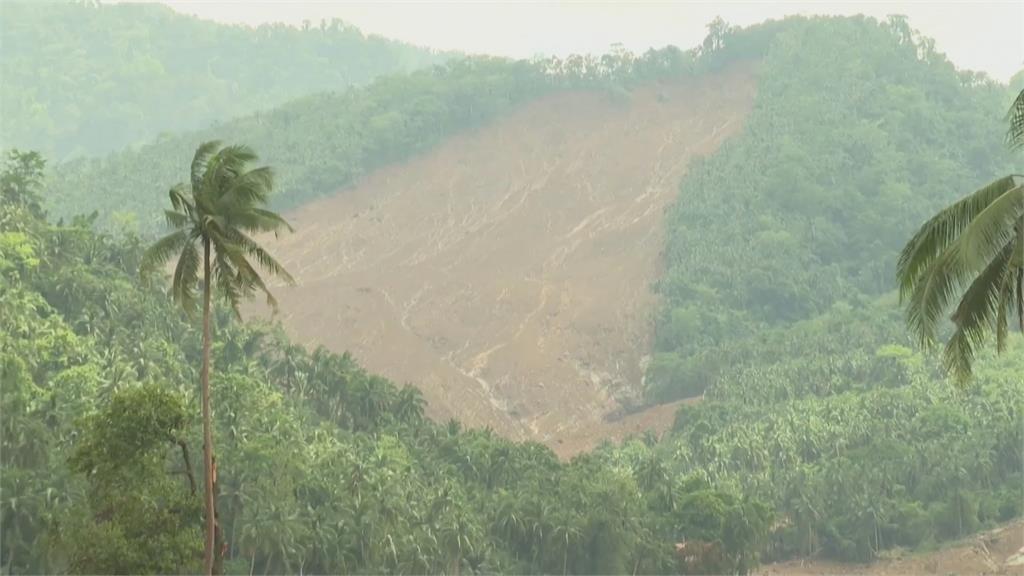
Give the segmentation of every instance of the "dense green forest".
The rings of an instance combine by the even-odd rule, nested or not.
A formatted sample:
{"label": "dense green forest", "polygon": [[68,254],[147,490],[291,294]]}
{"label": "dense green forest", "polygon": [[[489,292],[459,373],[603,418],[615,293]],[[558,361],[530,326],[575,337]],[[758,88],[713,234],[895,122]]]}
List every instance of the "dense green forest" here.
{"label": "dense green forest", "polygon": [[364,84],[379,76],[400,73],[439,63],[449,56],[361,33],[358,29],[339,21],[314,23],[301,29],[282,25],[266,25],[256,28],[223,25],[180,14],[165,6],[153,4],[101,4],[97,2],[33,2],[13,0],[0,3],[0,110],[0,147],[33,148],[58,159],[106,153],[133,144],[141,144],[163,132],[195,129],[273,107],[300,96]]}
{"label": "dense green forest", "polygon": [[[934,357],[915,350],[902,323],[893,290],[897,251],[917,226],[940,206],[1008,171],[1013,159],[1002,145],[1007,89],[954,67],[900,20],[796,18],[738,31],[718,24],[700,50],[529,62],[474,58],[375,82],[366,88],[306,98],[277,109],[100,159],[58,165],[45,179],[41,157],[12,152],[0,180],[0,411],[3,415],[0,554],[5,572],[182,572],[198,570],[202,552],[202,503],[195,487],[201,478],[197,385],[201,335],[161,290],[139,284],[138,264],[170,185],[181,180],[197,143],[210,137],[252,144],[280,174],[282,207],[343,187],[376,166],[403,159],[542,93],[565,88],[600,89],[613,98],[634,83],[701,73],[739,59],[759,59],[757,100],[743,132],[689,172],[668,222],[663,301],[647,394],[652,403],[703,394],[706,401],[680,410],[672,433],[628,440],[561,463],[544,445],[506,441],[489,432],[426,420],[420,394],[363,371],[349,356],[298,347],[273,325],[237,322],[228,308],[217,310],[213,371],[221,517],[229,573],[339,572],[380,573],[743,573],[761,561],[813,554],[864,561],[893,546],[926,547],[1022,515],[1024,339],[1013,333],[1007,354],[979,361],[973,383],[961,391],[945,380]],[[109,233],[98,225],[119,211],[137,215],[139,225]],[[64,217],[98,210],[98,216],[47,220],[45,209]],[[677,554],[676,542],[700,547]]]}
{"label": "dense green forest", "polygon": [[714,383],[721,367],[736,365],[729,348],[762,339],[765,329],[785,327],[826,314],[840,301],[857,307],[895,289],[895,265],[904,242],[936,209],[1008,170],[1012,157],[1003,144],[1003,116],[1012,97],[1005,88],[968,72],[959,72],[924,39],[915,39],[904,21],[896,19],[884,24],[858,20],[796,21],[770,45],[762,61],[756,102],[743,133],[689,173],[681,185],[680,200],[668,217],[665,274],[659,289],[668,302],[658,330],[658,356],[651,373],[650,397],[661,400],[697,395]]}
{"label": "dense green forest", "polygon": [[656,353],[648,375],[648,397],[655,402],[704,394],[706,402],[679,413],[674,435],[659,448],[675,470],[708,472],[713,484],[731,483],[773,505],[786,527],[777,533],[782,548],[864,561],[888,546],[909,546],[968,533],[982,522],[1019,516],[1023,500],[1021,343],[966,392],[954,392],[940,374],[938,362],[916,355],[898,309],[894,277],[899,250],[920,224],[939,208],[1009,170],[1012,158],[1003,143],[1004,113],[1014,93],[971,72],[959,72],[899,17],[883,23],[856,19],[793,21],[763,52],[756,103],[743,133],[688,173],[681,185],[679,201],[668,216],[665,274],[658,288],[666,301],[657,325]]}
{"label": "dense green forest", "polygon": [[[293,345],[273,326],[238,323],[227,308],[217,313],[213,371],[221,524],[225,531],[228,573],[451,573],[455,572],[564,573],[665,573],[679,570],[673,546],[681,534],[718,545],[689,570],[700,572],[744,572],[755,563],[772,515],[766,505],[729,488],[715,488],[699,475],[669,475],[652,456],[608,451],[561,463],[547,447],[532,443],[512,443],[484,430],[463,430],[457,422],[437,424],[423,418],[424,400],[413,386],[398,387],[359,368],[350,357]],[[3,171],[0,211],[0,365],[2,369],[2,555],[5,572],[169,573],[196,572],[201,564],[202,504],[195,487],[200,476],[197,381],[200,333],[160,290],[143,288],[136,276],[142,251],[139,237],[115,238],[92,230],[89,218],[58,226],[43,220],[38,156],[11,155]]]}

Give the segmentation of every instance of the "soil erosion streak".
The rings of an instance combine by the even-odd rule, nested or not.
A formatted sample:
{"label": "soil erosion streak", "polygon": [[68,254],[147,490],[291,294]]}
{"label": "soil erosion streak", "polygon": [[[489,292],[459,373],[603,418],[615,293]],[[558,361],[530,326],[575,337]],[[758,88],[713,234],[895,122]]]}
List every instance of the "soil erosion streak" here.
{"label": "soil erosion streak", "polygon": [[[740,128],[756,91],[749,67],[738,66],[718,74],[649,86],[618,99],[601,92],[564,92],[535,101],[482,128],[454,137],[421,157],[370,174],[356,187],[307,205],[288,216],[297,231],[269,244],[271,249],[297,278],[296,288],[276,288],[285,327],[302,342],[351,352],[367,369],[422,388],[433,418],[457,417],[469,426],[490,426],[508,438],[541,440],[563,454],[579,451],[622,428],[604,420],[623,397],[638,396],[650,348],[656,299],[651,286],[660,273],[664,210],[675,198],[680,179],[693,157],[709,155]],[[647,425],[662,429],[671,422],[671,412],[661,408]]]}

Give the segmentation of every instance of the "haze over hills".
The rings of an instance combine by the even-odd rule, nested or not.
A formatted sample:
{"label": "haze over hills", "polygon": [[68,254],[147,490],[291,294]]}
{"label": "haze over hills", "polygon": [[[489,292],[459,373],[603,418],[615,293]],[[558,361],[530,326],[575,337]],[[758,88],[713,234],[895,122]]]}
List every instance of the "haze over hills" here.
{"label": "haze over hills", "polygon": [[[188,450],[199,450],[200,328],[168,298],[166,283],[139,281],[140,258],[159,230],[169,186],[187,179],[195,146],[210,138],[251,145],[278,174],[275,204],[296,227],[294,235],[257,237],[296,276],[296,286],[271,285],[281,304],[276,326],[255,321],[264,308],[250,303],[239,320],[219,299],[214,307],[211,382],[225,573],[748,573],[765,561],[807,558],[866,563],[899,549],[927,549],[1021,518],[1024,461],[1024,339],[1011,331],[1003,355],[982,354],[971,387],[956,390],[907,332],[897,304],[893,267],[902,243],[934,211],[1020,164],[1003,144],[1007,87],[954,66],[902,18],[790,18],[738,30],[717,19],[699,48],[517,62],[479,56],[376,80],[365,86],[298,98],[278,107],[93,158],[43,165],[34,155],[9,155],[0,178],[0,338],[3,518],[2,560],[8,572],[194,572],[199,561],[203,518]],[[1012,553],[1003,542],[972,564],[940,554],[933,571],[1001,569]],[[260,177],[231,190],[255,197]],[[232,166],[209,177],[237,182]],[[183,251],[177,270],[199,265]]]}
{"label": "haze over hills", "polygon": [[443,62],[449,56],[363,33],[339,20],[304,29],[271,24],[255,28],[218,24],[183,15],[159,4],[106,4],[87,2],[33,2],[13,0],[0,3],[0,110],[0,142],[4,148],[38,149],[56,160],[85,155],[94,156],[150,140],[161,133],[195,129],[273,107],[301,96],[365,84],[382,75],[401,73]]}

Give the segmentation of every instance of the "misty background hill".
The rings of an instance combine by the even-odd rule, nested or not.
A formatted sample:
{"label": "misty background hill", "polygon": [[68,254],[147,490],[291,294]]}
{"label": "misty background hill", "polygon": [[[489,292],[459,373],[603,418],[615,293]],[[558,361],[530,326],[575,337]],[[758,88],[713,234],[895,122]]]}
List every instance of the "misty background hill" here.
{"label": "misty background hill", "polygon": [[0,4],[0,110],[0,142],[3,146],[40,150],[53,159],[98,155],[151,140],[159,134],[201,128],[259,110],[267,110],[297,97],[364,84],[380,76],[407,72],[444,61],[451,56],[363,33],[341,21],[319,22],[302,29],[281,25],[266,25],[255,28],[219,24],[184,15],[158,4],[105,4],[89,2],[32,2],[6,1]]}

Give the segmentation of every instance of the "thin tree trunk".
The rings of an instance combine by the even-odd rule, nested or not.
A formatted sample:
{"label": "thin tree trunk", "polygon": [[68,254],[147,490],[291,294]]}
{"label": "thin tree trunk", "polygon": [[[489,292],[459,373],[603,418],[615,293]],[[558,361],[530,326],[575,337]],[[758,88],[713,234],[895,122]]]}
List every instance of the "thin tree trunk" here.
{"label": "thin tree trunk", "polygon": [[[224,552],[226,548],[226,543],[224,537],[224,532],[217,509],[215,504],[214,511],[215,528],[214,531],[214,553],[213,574],[223,574]],[[213,476],[214,482],[214,504],[219,500],[220,492],[220,485],[218,481],[217,463],[215,455],[212,462],[214,472]]]}
{"label": "thin tree trunk", "polygon": [[[1017,272],[1016,285],[1016,304],[1018,315],[1018,326],[1021,333],[1024,334],[1024,260],[1016,263],[1020,267]],[[1024,250],[1024,218],[1020,218],[1017,223],[1016,227],[1018,247]],[[1011,262],[1011,266],[1015,263]],[[1021,257],[1024,258],[1024,253]]]}
{"label": "thin tree trunk", "polygon": [[1017,303],[1019,330],[1024,334],[1024,263],[1022,263],[1022,268],[1018,270],[1017,279]]}
{"label": "thin tree trunk", "polygon": [[568,534],[566,531],[565,538],[565,546],[563,550],[563,576],[566,576],[567,572],[567,554],[569,542]]}
{"label": "thin tree trunk", "polygon": [[201,382],[202,410],[204,445],[205,495],[206,527],[204,557],[204,573],[209,576],[213,574],[215,547],[215,514],[213,454],[209,375],[211,342],[211,253],[209,240],[204,238],[203,332]]}
{"label": "thin tree trunk", "polygon": [[178,443],[181,449],[184,462],[185,470],[190,486],[190,491],[193,496],[197,493],[197,487],[193,471],[187,444],[185,440],[179,439]]}

